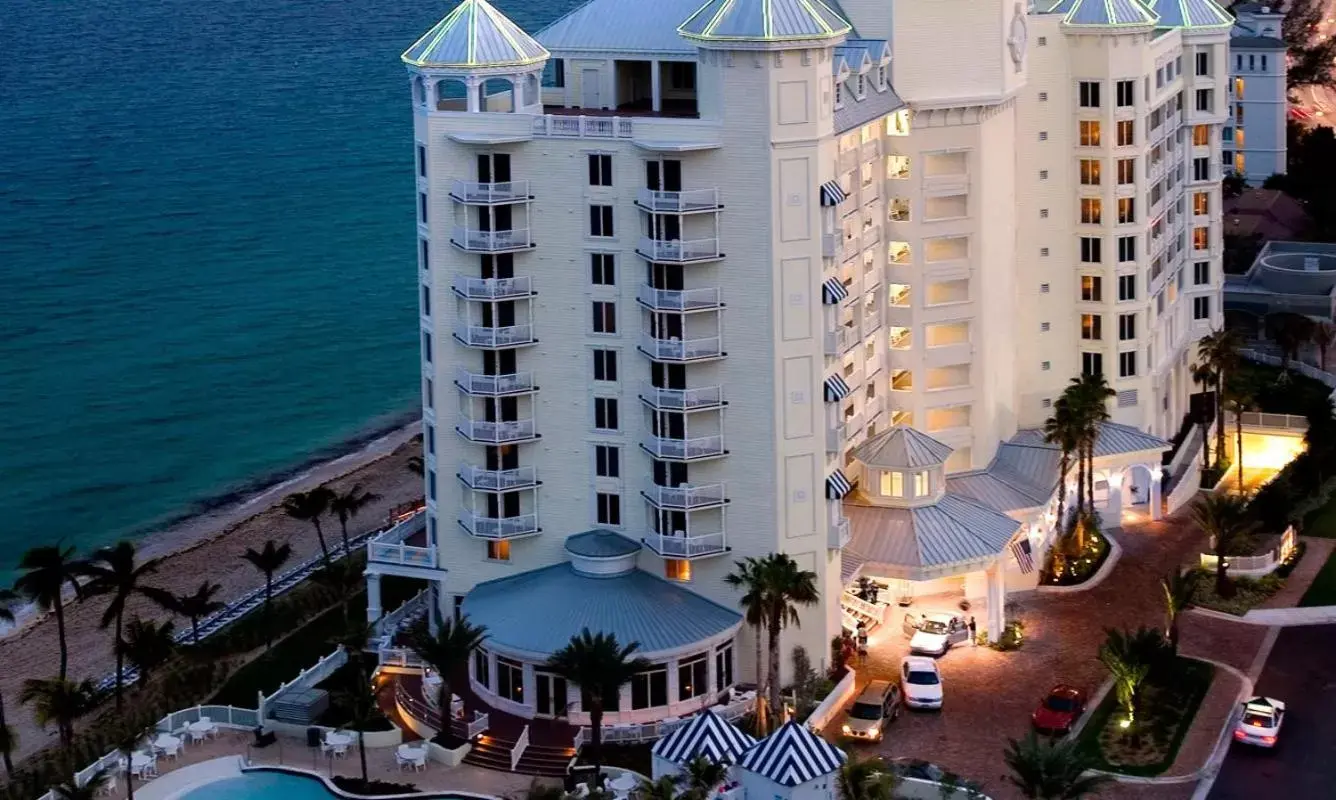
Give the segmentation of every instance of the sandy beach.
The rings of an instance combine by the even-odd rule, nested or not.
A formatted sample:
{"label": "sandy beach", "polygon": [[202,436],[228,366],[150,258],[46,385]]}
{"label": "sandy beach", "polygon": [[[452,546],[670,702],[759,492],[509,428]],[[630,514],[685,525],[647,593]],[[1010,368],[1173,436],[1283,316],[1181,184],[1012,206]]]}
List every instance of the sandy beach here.
{"label": "sandy beach", "polygon": [[[422,478],[407,468],[408,458],[422,453],[417,422],[378,439],[357,451],[326,462],[230,506],[216,509],[141,540],[140,558],[163,558],[152,584],[177,593],[190,593],[206,578],[221,585],[225,602],[264,584],[262,575],[240,557],[248,547],[261,548],[267,538],[293,546],[292,565],[320,552],[313,526],[290,518],[275,506],[288,494],[324,484],[337,491],[356,484],[381,496],[348,525],[350,535],[381,527],[392,507],[422,498]],[[17,729],[20,741],[15,755],[20,758],[55,740],[54,731],[40,730],[27,708],[17,705],[21,684],[25,679],[55,676],[60,651],[53,617],[38,619],[0,640],[0,683],[10,724]],[[70,677],[77,680],[102,677],[114,668],[110,633],[97,627],[107,600],[100,598],[66,605]],[[127,618],[136,614],[145,619],[166,616],[161,610],[139,597],[128,603]],[[326,539],[331,545],[340,538],[338,519],[330,518],[324,524]]]}

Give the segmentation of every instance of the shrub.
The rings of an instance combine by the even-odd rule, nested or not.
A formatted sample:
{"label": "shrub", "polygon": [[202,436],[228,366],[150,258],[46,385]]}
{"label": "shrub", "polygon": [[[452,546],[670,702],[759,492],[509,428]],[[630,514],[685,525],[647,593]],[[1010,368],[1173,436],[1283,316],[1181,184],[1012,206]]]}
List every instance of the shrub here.
{"label": "shrub", "polygon": [[381,796],[417,793],[418,789],[414,784],[375,780],[369,780],[364,782],[359,778],[336,776],[331,779],[339,789],[352,794],[367,796]]}

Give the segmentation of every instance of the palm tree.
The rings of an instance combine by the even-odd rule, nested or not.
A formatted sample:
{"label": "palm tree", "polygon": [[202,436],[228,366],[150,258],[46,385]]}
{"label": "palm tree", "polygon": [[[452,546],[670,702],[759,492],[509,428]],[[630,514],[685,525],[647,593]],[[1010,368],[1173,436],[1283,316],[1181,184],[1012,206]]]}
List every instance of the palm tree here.
{"label": "palm tree", "polygon": [[1165,602],[1166,618],[1166,636],[1171,646],[1176,650],[1179,640],[1179,632],[1178,628],[1179,616],[1191,603],[1196,586],[1198,573],[1192,570],[1179,570],[1159,579]]}
{"label": "palm tree", "polygon": [[272,644],[271,608],[272,602],[273,575],[291,558],[292,550],[289,544],[278,546],[269,538],[260,552],[248,547],[242,557],[265,575],[265,589],[264,612],[266,635],[266,651]]}
{"label": "palm tree", "polygon": [[755,646],[755,662],[757,690],[755,715],[757,731],[763,734],[767,728],[765,701],[765,672],[763,668],[762,651],[762,630],[765,625],[765,610],[762,594],[761,561],[753,557],[748,557],[741,561],[735,562],[735,570],[725,576],[725,582],[731,587],[744,589],[744,593],[739,603],[744,612],[746,622],[753,627]]}
{"label": "palm tree", "polygon": [[616,699],[622,686],[630,682],[634,674],[650,669],[651,663],[645,659],[631,656],[639,646],[635,641],[624,646],[617,641],[615,635],[603,633],[593,634],[586,628],[578,635],[572,637],[567,645],[552,655],[545,668],[581,688],[583,708],[590,716],[592,759],[594,770],[594,785],[601,785],[602,745],[601,725],[606,701]]}
{"label": "palm tree", "polygon": [[75,682],[59,678],[47,679],[28,679],[23,683],[20,698],[22,704],[33,706],[34,719],[43,727],[49,724],[55,724],[62,746],[69,747],[74,735],[74,722],[92,710],[96,701],[96,691],[91,681]]}
{"label": "palm tree", "polygon": [[309,491],[290,494],[281,502],[284,512],[291,518],[311,522],[315,529],[326,566],[331,562],[330,554],[324,537],[320,519],[328,510],[335,495],[333,491],[322,485]]}
{"label": "palm tree", "polygon": [[[1192,380],[1202,387],[1203,391],[1210,391],[1215,384],[1216,374],[1208,365],[1194,363],[1190,368]],[[1199,413],[1196,418],[1202,434],[1202,467],[1203,471],[1210,469],[1210,448],[1208,440],[1208,432],[1210,421],[1205,413]]]}
{"label": "palm tree", "polygon": [[1079,422],[1080,439],[1085,456],[1086,499],[1089,508],[1093,511],[1094,501],[1094,473],[1093,468],[1094,452],[1100,432],[1100,425],[1111,418],[1107,406],[1107,401],[1116,395],[1101,372],[1097,374],[1084,374],[1072,381],[1074,398]]}
{"label": "palm tree", "polygon": [[1244,492],[1243,459],[1243,437],[1242,414],[1252,409],[1256,401],[1255,393],[1251,385],[1236,373],[1226,385],[1225,390],[1225,402],[1227,410],[1235,416],[1235,439],[1236,449],[1235,453],[1237,472],[1238,488],[1239,492]]}
{"label": "palm tree", "polygon": [[205,579],[193,594],[174,596],[171,610],[190,619],[192,634],[192,644],[198,646],[199,642],[199,631],[198,626],[200,619],[208,617],[226,607],[224,603],[216,599],[216,595],[223,590],[221,585]]}
{"label": "palm tree", "polygon": [[405,469],[410,472],[419,476],[424,474],[425,463],[423,457],[419,455],[413,455],[408,458],[405,463]]}
{"label": "palm tree", "polygon": [[58,800],[95,800],[102,794],[110,779],[109,771],[104,768],[96,771],[80,784],[74,779],[51,787],[51,793]]}
{"label": "palm tree", "polygon": [[796,627],[800,625],[799,606],[813,606],[819,601],[815,572],[800,569],[792,557],[785,553],[773,553],[762,560],[762,585],[769,646],[769,688],[771,709],[780,709],[781,691],[779,679],[780,653],[780,641],[782,630],[791,624]]}
{"label": "palm tree", "polygon": [[1282,371],[1287,370],[1291,360],[1298,360],[1300,346],[1311,339],[1311,334],[1314,323],[1308,316],[1290,312],[1282,312],[1267,316],[1267,323],[1270,334],[1282,351]]}
{"label": "palm tree", "polygon": [[378,494],[362,491],[360,484],[355,484],[342,494],[332,493],[329,499],[329,509],[338,519],[340,523],[345,556],[350,553],[348,530],[347,526],[349,519],[354,518],[364,507],[381,498]]}
{"label": "palm tree", "polygon": [[1056,445],[1060,450],[1060,464],[1058,498],[1058,530],[1065,532],[1066,477],[1070,469],[1072,456],[1080,447],[1080,434],[1075,416],[1065,393],[1053,405],[1053,413],[1045,422],[1043,430],[1046,442]]}
{"label": "palm tree", "polygon": [[702,755],[693,759],[686,764],[683,778],[687,788],[683,794],[686,800],[706,800],[713,795],[714,790],[729,777],[729,769],[726,764],[720,763]]}
{"label": "palm tree", "polygon": [[63,681],[67,675],[68,652],[62,594],[65,585],[69,584],[73,589],[77,599],[82,599],[82,591],[78,579],[82,573],[83,562],[77,558],[73,547],[63,548],[59,544],[35,547],[28,550],[21,559],[19,568],[24,573],[15,581],[14,589],[44,612],[53,612],[56,620],[60,652],[59,677]]}
{"label": "palm tree", "polygon": [[1210,537],[1212,551],[1216,558],[1216,594],[1221,597],[1233,597],[1233,586],[1227,575],[1227,555],[1236,543],[1251,533],[1254,525],[1248,518],[1246,511],[1247,499],[1240,495],[1210,493],[1201,497],[1191,508],[1191,518],[1198,527]]}
{"label": "palm tree", "polygon": [[1108,669],[1113,680],[1117,700],[1129,725],[1136,719],[1140,689],[1151,670],[1152,665],[1140,651],[1136,637],[1115,629],[1106,629],[1107,638],[1098,651],[1098,659]]}
{"label": "palm tree", "polygon": [[116,659],[115,698],[117,711],[122,708],[123,665],[124,661],[123,642],[123,619],[127,601],[136,594],[160,600],[172,597],[163,593],[147,590],[142,581],[157,570],[161,559],[151,559],[137,564],[135,548],[131,542],[121,541],[116,546],[99,549],[91,562],[84,565],[83,572],[90,578],[87,588],[90,595],[109,595],[111,599],[101,618],[100,627],[105,629],[114,623],[114,638],[113,643]]}
{"label": "palm tree", "polygon": [[407,646],[436,670],[441,679],[437,705],[442,721],[442,733],[450,733],[452,680],[466,671],[469,659],[486,638],[486,626],[472,625],[466,617],[456,620],[450,617],[443,620],[436,633],[432,635],[426,620],[420,620],[407,633]]}
{"label": "palm tree", "polygon": [[351,559],[332,563],[311,575],[313,581],[339,606],[344,624],[348,624],[348,603],[363,587],[365,579],[362,567]]}
{"label": "palm tree", "polygon": [[1019,789],[1024,797],[1034,800],[1076,800],[1090,795],[1112,780],[1111,776],[1087,771],[1094,767],[1090,758],[1079,749],[1079,742],[1074,739],[1041,742],[1032,730],[1023,740],[1009,739],[1005,760],[1012,773],[1007,779]]}
{"label": "palm tree", "polygon": [[[3,760],[7,777],[12,780],[13,774],[12,751],[16,749],[18,744],[18,735],[14,728],[8,725],[6,721],[3,697],[0,697],[0,756]],[[20,594],[8,589],[0,589],[0,623],[6,623],[11,625],[15,623],[14,609],[21,601]]]}
{"label": "palm tree", "polygon": [[840,800],[891,800],[895,795],[895,790],[900,778],[886,763],[881,757],[873,756],[861,758],[851,753],[849,757],[840,767],[835,782]]}
{"label": "palm tree", "polygon": [[337,692],[333,701],[348,713],[352,729],[357,733],[358,747],[363,788],[368,785],[368,772],[364,732],[383,715],[379,707],[378,690],[361,672],[359,667],[358,677],[346,688]]}
{"label": "palm tree", "polygon": [[131,665],[138,670],[137,684],[142,688],[147,682],[152,672],[170,660],[176,649],[174,622],[166,621],[159,624],[152,621],[144,621],[135,617],[126,626],[124,638],[120,646]]}
{"label": "palm tree", "polygon": [[1197,362],[1210,372],[1213,383],[1215,410],[1215,417],[1217,421],[1216,442],[1216,463],[1219,464],[1223,453],[1225,435],[1223,431],[1224,387],[1226,380],[1232,376],[1240,362],[1239,350],[1241,343],[1237,332],[1226,327],[1205,336],[1198,341]]}
{"label": "palm tree", "polygon": [[681,780],[679,776],[669,774],[660,776],[657,780],[641,780],[637,786],[630,793],[631,800],[675,800],[678,796],[678,787]]}
{"label": "palm tree", "polygon": [[1319,366],[1322,371],[1327,371],[1326,364],[1327,353],[1332,344],[1336,342],[1336,327],[1326,320],[1316,322],[1311,331],[1311,340],[1318,350]]}

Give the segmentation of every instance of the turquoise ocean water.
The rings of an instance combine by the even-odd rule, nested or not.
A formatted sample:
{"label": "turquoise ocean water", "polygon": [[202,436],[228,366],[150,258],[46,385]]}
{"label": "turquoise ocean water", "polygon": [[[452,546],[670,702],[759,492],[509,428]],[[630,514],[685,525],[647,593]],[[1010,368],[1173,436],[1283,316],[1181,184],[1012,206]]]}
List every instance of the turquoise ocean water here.
{"label": "turquoise ocean water", "polygon": [[[0,29],[0,578],[28,545],[62,539],[86,549],[145,532],[208,506],[235,498],[411,417],[418,398],[411,129],[407,76],[396,56],[454,5],[423,0],[107,0],[94,2],[8,1]],[[496,4],[531,31],[569,9],[576,1],[502,0]]]}

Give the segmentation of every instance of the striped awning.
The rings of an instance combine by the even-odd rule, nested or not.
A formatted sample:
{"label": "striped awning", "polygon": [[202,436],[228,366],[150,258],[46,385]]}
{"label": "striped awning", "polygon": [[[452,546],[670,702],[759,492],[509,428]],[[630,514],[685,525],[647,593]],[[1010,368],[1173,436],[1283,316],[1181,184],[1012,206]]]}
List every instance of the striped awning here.
{"label": "striped awning", "polygon": [[820,777],[834,774],[846,758],[845,754],[795,721],[791,719],[779,729],[741,754],[737,764],[743,769],[765,777],[780,785],[792,787]]}
{"label": "striped awning", "polygon": [[840,375],[833,375],[825,380],[824,385],[824,397],[827,402],[835,402],[847,397],[852,390]]}
{"label": "striped awning", "polygon": [[836,304],[846,299],[849,295],[848,290],[838,278],[833,277],[826,280],[822,285],[822,296],[823,304],[830,305]]}
{"label": "striped awning", "polygon": [[652,749],[654,755],[683,766],[698,757],[704,757],[716,764],[733,764],[740,754],[755,743],[754,739],[707,709],[694,716],[688,724],[679,727],[655,743]]}
{"label": "striped awning", "polygon": [[838,469],[828,477],[826,483],[826,497],[829,499],[841,499],[847,495],[852,489],[852,482]]}
{"label": "striped awning", "polygon": [[821,205],[831,207],[836,206],[847,198],[847,195],[837,181],[832,180],[822,184],[820,187],[820,193]]}

